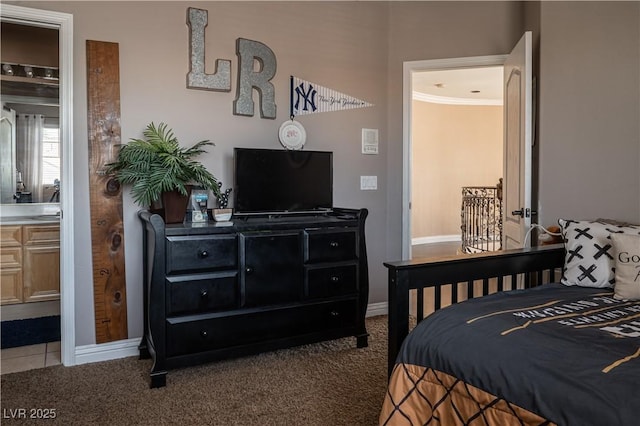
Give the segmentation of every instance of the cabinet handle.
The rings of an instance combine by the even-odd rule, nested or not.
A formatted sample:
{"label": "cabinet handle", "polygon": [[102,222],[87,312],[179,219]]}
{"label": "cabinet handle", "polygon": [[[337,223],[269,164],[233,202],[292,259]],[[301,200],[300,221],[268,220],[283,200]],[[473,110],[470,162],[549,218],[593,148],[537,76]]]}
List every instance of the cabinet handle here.
{"label": "cabinet handle", "polygon": [[205,250],[203,250],[199,253],[199,257],[202,258],[207,258],[209,256],[209,252]]}
{"label": "cabinet handle", "polygon": [[245,270],[246,274],[252,274],[254,270],[252,267],[246,267]]}
{"label": "cabinet handle", "polygon": [[331,248],[335,248],[339,247],[339,243],[335,241],[331,241],[329,245]]}
{"label": "cabinet handle", "polygon": [[330,316],[335,318],[339,316],[340,314],[339,312],[335,311],[331,311],[330,314]]}
{"label": "cabinet handle", "polygon": [[200,334],[202,338],[205,338],[205,340],[208,336],[208,332],[205,330],[201,330]]}
{"label": "cabinet handle", "polygon": [[334,283],[338,283],[340,280],[338,276],[331,276],[330,279],[331,282]]}
{"label": "cabinet handle", "polygon": [[200,295],[201,295],[202,298],[207,298],[208,296],[208,291],[206,290],[202,290]]}

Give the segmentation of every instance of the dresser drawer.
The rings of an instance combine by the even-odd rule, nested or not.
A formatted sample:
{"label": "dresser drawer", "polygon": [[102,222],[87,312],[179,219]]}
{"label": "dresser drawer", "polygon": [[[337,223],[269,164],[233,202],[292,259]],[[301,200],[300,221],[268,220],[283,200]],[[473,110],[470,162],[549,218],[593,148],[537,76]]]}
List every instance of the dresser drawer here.
{"label": "dresser drawer", "polygon": [[306,278],[305,297],[312,299],[353,294],[357,293],[357,264],[331,267],[323,268],[309,268],[306,272]]}
{"label": "dresser drawer", "polygon": [[167,316],[198,312],[203,312],[238,308],[239,292],[236,271],[207,274],[195,274],[183,276],[175,276],[166,278],[166,291]]}
{"label": "dresser drawer", "polygon": [[23,262],[22,251],[22,247],[2,247],[0,250],[0,269],[15,268],[21,268]]}
{"label": "dresser drawer", "polygon": [[338,231],[332,230],[331,232],[323,231],[305,231],[305,262],[321,262],[347,260],[355,259],[357,256],[357,246],[356,231]]}
{"label": "dresser drawer", "polygon": [[230,235],[212,236],[211,235],[197,236],[192,235],[188,236],[174,236],[166,238],[166,274],[188,271],[192,271],[211,270],[225,268],[235,268],[237,264],[238,250],[237,237],[234,233]]}
{"label": "dresser drawer", "polygon": [[182,355],[235,346],[248,344],[347,327],[356,326],[356,300],[345,301],[299,306],[275,310],[258,310],[241,314],[226,316],[208,315],[173,318],[167,319],[167,356]]}
{"label": "dresser drawer", "polygon": [[0,227],[0,247],[17,246],[22,246],[22,226],[4,225]]}
{"label": "dresser drawer", "polygon": [[57,223],[56,225],[29,225],[23,227],[23,237],[24,245],[45,244],[59,245],[60,239],[60,227]]}

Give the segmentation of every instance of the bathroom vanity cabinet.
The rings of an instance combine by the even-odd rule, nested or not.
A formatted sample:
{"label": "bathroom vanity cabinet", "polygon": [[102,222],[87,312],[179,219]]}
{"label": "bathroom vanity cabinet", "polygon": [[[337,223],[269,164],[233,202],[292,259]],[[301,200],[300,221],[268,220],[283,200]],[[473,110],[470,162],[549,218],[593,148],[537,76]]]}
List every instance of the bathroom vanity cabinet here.
{"label": "bathroom vanity cabinet", "polygon": [[20,224],[0,225],[0,264],[1,286],[1,304],[3,305],[56,300],[60,298],[60,228],[59,223],[53,224],[32,224],[26,225]]}

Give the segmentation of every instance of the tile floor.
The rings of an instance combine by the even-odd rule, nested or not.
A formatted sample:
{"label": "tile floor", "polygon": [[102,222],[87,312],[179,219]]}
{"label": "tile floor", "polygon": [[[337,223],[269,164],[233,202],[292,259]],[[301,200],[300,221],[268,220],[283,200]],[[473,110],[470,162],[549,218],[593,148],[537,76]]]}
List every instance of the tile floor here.
{"label": "tile floor", "polygon": [[10,348],[0,350],[0,374],[5,374],[52,366],[61,364],[60,341],[52,342],[20,347]]}

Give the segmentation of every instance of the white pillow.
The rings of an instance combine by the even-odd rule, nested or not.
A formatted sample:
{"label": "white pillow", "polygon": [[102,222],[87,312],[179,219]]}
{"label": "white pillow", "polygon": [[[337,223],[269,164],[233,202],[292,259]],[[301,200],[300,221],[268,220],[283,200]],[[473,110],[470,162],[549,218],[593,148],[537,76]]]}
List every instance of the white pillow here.
{"label": "white pillow", "polygon": [[614,298],[628,300],[640,300],[640,235],[613,234],[612,239],[614,247],[615,257],[615,275]]}
{"label": "white pillow", "polygon": [[619,233],[623,234],[640,235],[640,227],[633,225],[618,225],[596,221],[579,221],[560,219],[558,221],[561,228],[566,250],[565,262],[561,281],[564,285],[602,288],[613,287],[615,280],[615,257],[611,235]]}

